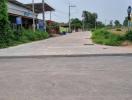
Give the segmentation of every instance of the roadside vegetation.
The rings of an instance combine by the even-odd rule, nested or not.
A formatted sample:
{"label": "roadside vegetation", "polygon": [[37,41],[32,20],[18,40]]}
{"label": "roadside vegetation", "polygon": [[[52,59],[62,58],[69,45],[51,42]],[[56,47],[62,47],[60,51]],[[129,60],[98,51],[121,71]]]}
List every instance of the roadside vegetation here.
{"label": "roadside vegetation", "polygon": [[92,38],[93,42],[99,44],[113,46],[117,46],[128,45],[132,43],[132,31],[126,31],[126,29],[116,28],[117,29],[113,29],[109,30],[111,29],[107,29],[103,28],[105,29],[98,29],[94,31],[93,30]]}
{"label": "roadside vegetation", "polygon": [[[0,45],[5,42],[7,44],[9,44],[10,40],[7,38],[9,38],[11,34],[10,35],[11,31],[8,19],[7,9],[7,5],[6,4],[7,0],[1,0],[0,3]],[[0,47],[1,47],[2,46],[0,46]]]}
{"label": "roadside vegetation", "polygon": [[37,32],[34,32],[31,30],[22,29],[22,31],[18,33],[17,31],[10,31],[10,34],[8,35],[0,35],[0,48],[5,48],[11,46],[15,46],[21,44],[30,42],[40,40],[45,39],[49,37],[48,33],[37,30],[35,31]]}
{"label": "roadside vegetation", "polygon": [[34,32],[31,30],[22,29],[20,30],[14,30],[11,28],[8,16],[7,9],[7,0],[1,0],[0,3],[0,48],[5,48],[10,46],[14,46],[20,44],[29,42],[39,40],[45,39],[49,37],[48,33],[40,31],[36,30],[38,31]]}
{"label": "roadside vegetation", "polygon": [[105,29],[99,29],[95,31],[94,31],[92,35],[93,42],[97,43],[98,44],[108,45],[112,46],[116,46],[121,45],[122,41],[123,43],[123,38],[124,36],[119,35],[111,33],[113,32],[108,31]]}
{"label": "roadside vegetation", "polygon": [[98,15],[97,13],[92,13],[88,11],[83,11],[83,18],[84,18],[83,20],[84,30],[88,30],[92,31],[92,39],[94,43],[105,45],[114,46],[123,46],[132,45],[132,31],[131,31],[132,29],[129,29],[129,32],[127,27],[128,23],[128,19],[127,16],[124,20],[123,24],[121,24],[119,20],[114,20],[116,21],[110,20],[109,24],[105,25],[106,24],[102,24],[104,23],[100,21],[97,21]]}

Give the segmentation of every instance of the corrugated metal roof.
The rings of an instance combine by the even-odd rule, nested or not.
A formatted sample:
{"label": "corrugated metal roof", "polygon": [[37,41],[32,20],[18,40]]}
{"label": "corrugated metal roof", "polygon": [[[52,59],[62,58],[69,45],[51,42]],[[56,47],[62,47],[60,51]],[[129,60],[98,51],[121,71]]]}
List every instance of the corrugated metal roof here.
{"label": "corrugated metal roof", "polygon": [[28,7],[24,4],[15,0],[7,0],[10,2],[19,6],[26,8],[30,10],[32,10],[32,9]]}
{"label": "corrugated metal roof", "polygon": [[[35,10],[35,12],[38,13],[42,13],[43,11],[43,4],[41,3],[36,3],[34,4]],[[50,6],[46,3],[45,4],[45,11],[54,11],[55,9]],[[28,8],[29,7],[32,8],[32,3],[28,4],[26,4]]]}
{"label": "corrugated metal roof", "polygon": [[[8,1],[17,5],[28,9],[32,11],[32,3],[28,4],[24,4],[16,0],[8,0]],[[43,11],[43,6],[42,8],[43,4],[41,3],[36,3],[34,4],[35,8],[35,13],[42,13]],[[46,3],[45,4],[45,11],[54,11],[55,9],[50,6]]]}

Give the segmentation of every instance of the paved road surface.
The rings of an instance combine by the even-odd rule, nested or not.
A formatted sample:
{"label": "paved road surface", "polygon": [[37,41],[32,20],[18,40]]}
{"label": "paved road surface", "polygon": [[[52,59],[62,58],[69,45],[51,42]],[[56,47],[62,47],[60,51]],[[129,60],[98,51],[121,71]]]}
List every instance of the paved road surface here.
{"label": "paved road surface", "polygon": [[56,57],[42,58],[44,57],[38,58],[24,58],[0,59],[0,100],[131,100],[132,98],[132,57],[113,56],[110,57]]}
{"label": "paved road surface", "polygon": [[93,44],[91,40],[91,33],[89,32],[77,32],[79,33],[74,33],[63,36],[57,37],[56,38],[52,38],[45,40],[35,42],[21,45],[19,46],[13,47],[6,49],[1,49],[0,52],[0,56],[27,56],[50,55],[81,55],[98,54],[120,54],[132,53],[132,47],[117,47],[105,46]]}

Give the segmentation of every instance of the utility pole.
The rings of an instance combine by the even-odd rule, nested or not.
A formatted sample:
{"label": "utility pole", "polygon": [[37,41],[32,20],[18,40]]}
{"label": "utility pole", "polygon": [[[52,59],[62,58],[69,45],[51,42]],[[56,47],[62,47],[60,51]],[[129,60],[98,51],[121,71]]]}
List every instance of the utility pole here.
{"label": "utility pole", "polygon": [[70,19],[71,15],[71,13],[70,10],[71,12],[70,8],[71,8],[69,3],[69,34],[71,31],[71,17]]}
{"label": "utility pole", "polygon": [[34,0],[32,0],[32,5],[33,17],[33,32],[35,32],[35,9],[34,4]]}
{"label": "utility pole", "polygon": [[83,11],[82,18],[82,31],[85,31],[85,18],[84,13]]}
{"label": "utility pole", "polygon": [[71,8],[73,7],[77,7],[75,5],[71,5],[69,2],[69,32],[71,32]]}
{"label": "utility pole", "polygon": [[42,6],[43,10],[43,23],[44,27],[43,25],[44,28],[45,33],[46,31],[46,26],[45,13],[45,0],[42,0],[43,8]]}

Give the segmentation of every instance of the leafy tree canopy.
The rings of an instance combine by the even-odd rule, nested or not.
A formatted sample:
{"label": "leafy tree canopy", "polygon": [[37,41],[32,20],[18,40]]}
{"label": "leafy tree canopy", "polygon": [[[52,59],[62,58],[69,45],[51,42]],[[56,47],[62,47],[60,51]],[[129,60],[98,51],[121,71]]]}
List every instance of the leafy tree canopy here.
{"label": "leafy tree canopy", "polygon": [[73,18],[75,19],[71,19],[71,25],[72,29],[77,29],[82,28],[82,21],[77,18]]}
{"label": "leafy tree canopy", "polygon": [[121,25],[120,21],[119,20],[115,20],[114,24],[115,24],[116,27],[120,27]]}
{"label": "leafy tree canopy", "polygon": [[128,17],[125,17],[125,19],[123,23],[124,26],[128,26]]}
{"label": "leafy tree canopy", "polygon": [[96,13],[92,13],[88,11],[83,11],[83,16],[85,25],[85,29],[94,28],[95,27],[95,23],[98,17],[98,14]]}

